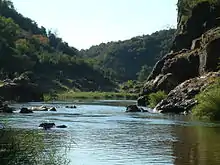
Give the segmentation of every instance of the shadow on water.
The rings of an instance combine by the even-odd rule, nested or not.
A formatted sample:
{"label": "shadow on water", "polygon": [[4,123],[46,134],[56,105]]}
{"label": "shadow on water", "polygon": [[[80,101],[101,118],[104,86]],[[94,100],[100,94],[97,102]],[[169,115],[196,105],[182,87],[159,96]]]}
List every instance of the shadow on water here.
{"label": "shadow on water", "polygon": [[178,139],[177,140],[173,145],[173,153],[175,158],[174,163],[176,165],[215,165],[220,164],[220,145],[219,141],[220,137],[220,128],[218,127],[206,127],[202,126],[188,127],[175,127],[174,125],[173,130],[175,135]]}
{"label": "shadow on water", "polygon": [[44,164],[53,165],[66,165],[70,163],[66,155],[68,148],[68,146],[63,145],[62,142],[57,140],[58,138],[51,134],[38,130],[4,129],[0,129],[0,157],[1,165],[16,165],[14,164],[23,165],[46,165]]}

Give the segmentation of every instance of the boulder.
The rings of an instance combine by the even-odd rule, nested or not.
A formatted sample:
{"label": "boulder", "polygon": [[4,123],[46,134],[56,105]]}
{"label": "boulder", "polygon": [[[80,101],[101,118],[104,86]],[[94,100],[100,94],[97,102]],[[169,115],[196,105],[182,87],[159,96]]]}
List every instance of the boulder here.
{"label": "boulder", "polygon": [[18,113],[33,113],[33,111],[27,108],[21,108],[20,112]]}
{"label": "boulder", "polygon": [[57,111],[55,107],[52,107],[47,110],[51,111]]}
{"label": "boulder", "polygon": [[142,112],[142,110],[140,108],[139,109],[137,105],[130,105],[126,108],[126,112]]}
{"label": "boulder", "polygon": [[49,129],[50,129],[55,127],[55,123],[42,123],[38,126],[41,127],[46,130]]}

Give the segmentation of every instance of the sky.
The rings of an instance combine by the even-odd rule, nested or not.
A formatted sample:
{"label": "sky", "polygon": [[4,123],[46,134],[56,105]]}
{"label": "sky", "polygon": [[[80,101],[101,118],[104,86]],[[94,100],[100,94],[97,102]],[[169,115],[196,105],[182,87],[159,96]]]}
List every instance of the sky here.
{"label": "sky", "polygon": [[153,33],[153,32],[171,27],[176,27],[177,17],[177,12],[176,8],[177,0],[12,0],[17,11],[35,21],[39,26],[43,26],[48,29],[52,29],[60,37],[70,45],[78,49],[86,49],[94,45],[114,41],[129,39],[136,36]]}

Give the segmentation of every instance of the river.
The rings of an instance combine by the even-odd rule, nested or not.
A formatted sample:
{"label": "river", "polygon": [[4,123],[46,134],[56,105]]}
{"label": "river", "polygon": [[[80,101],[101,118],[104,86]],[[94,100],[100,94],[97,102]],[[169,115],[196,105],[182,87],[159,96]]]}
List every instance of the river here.
{"label": "river", "polygon": [[[220,164],[220,123],[215,123],[193,120],[186,116],[143,113],[125,113],[125,105],[131,102],[117,101],[98,101],[94,102],[84,102],[76,103],[77,109],[68,109],[64,107],[73,103],[62,102],[46,103],[35,103],[17,104],[11,105],[18,110],[13,114],[4,115],[0,113],[0,121],[7,124],[10,128],[3,136],[0,136],[0,159],[3,160],[1,164],[5,165],[11,157],[7,157],[6,151],[4,147],[10,136],[17,137],[23,135],[21,139],[26,139],[26,136],[33,132],[40,135],[43,139],[43,144],[48,146],[45,148],[48,149],[52,146],[58,154],[56,159],[58,165],[60,160],[65,158],[65,163],[72,165],[216,165]],[[33,139],[35,135],[24,142],[19,141],[25,149],[19,152],[20,160],[20,164],[25,164],[24,160],[28,155],[31,158],[35,156],[40,152],[47,153],[48,151],[38,149],[42,142]],[[38,106],[36,105],[56,106],[57,112],[36,112],[32,114],[19,114],[18,111],[21,107]],[[65,125],[68,127],[64,129],[55,128],[50,130],[39,130],[38,125],[43,122],[53,122],[57,125]],[[28,153],[30,146],[35,147]]]}

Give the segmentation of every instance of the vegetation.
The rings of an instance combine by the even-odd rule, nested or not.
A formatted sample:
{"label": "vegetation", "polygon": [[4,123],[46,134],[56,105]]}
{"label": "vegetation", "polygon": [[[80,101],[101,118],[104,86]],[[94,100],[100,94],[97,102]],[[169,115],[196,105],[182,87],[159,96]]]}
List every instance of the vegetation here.
{"label": "vegetation", "polygon": [[196,98],[198,102],[198,103],[192,110],[193,117],[194,116],[195,116],[199,118],[211,120],[220,120],[220,82],[219,80],[213,85],[212,85],[205,90],[199,94],[198,94]]}
{"label": "vegetation", "polygon": [[102,91],[108,91],[113,90],[116,86],[111,80],[103,76],[103,75],[99,70],[95,70],[86,59],[82,59],[79,55],[79,51],[73,47],[71,47],[54,33],[45,29],[44,27],[40,27],[32,20],[18,13],[14,8],[12,2],[4,0],[0,0],[0,67],[0,80],[8,79],[13,79],[22,74],[26,74],[32,82],[38,84],[43,92],[47,93],[53,90],[62,91],[67,88],[70,89],[75,89],[85,91],[95,90]]}
{"label": "vegetation", "polygon": [[101,69],[103,74],[110,79],[114,79],[120,82],[124,82],[130,80],[137,80],[144,81],[157,61],[167,53],[168,53],[171,47],[175,31],[175,29],[171,29],[167,30],[162,30],[154,33],[150,35],[137,36],[128,40],[115,42],[103,43],[97,46],[93,46],[87,50],[81,50],[80,52],[85,58],[89,58],[88,60],[93,64],[94,68],[98,68]]}
{"label": "vegetation", "polygon": [[137,99],[137,94],[128,93],[122,92],[124,93],[112,92],[80,92],[69,91],[65,92],[59,93],[57,95],[53,95],[47,94],[44,95],[44,100],[48,101],[55,100],[72,100],[79,99],[77,100],[86,99],[90,100],[99,99],[126,99],[133,100]]}
{"label": "vegetation", "polygon": [[118,85],[129,80],[133,80],[144,81],[147,77],[149,73],[156,61],[169,51],[175,31],[175,29],[165,30],[153,33],[152,35],[146,35],[135,37],[129,40],[116,42],[112,42],[105,44],[101,44],[97,46],[93,46],[89,49],[79,51],[75,48],[70,46],[60,38],[53,32],[43,27],[39,27],[35,21],[25,17],[16,11],[11,0],[0,0],[0,72],[0,81],[7,79],[13,79],[23,74],[33,83],[40,87],[41,92],[50,94],[55,92],[60,93],[67,90],[88,92],[91,91],[108,92],[118,90],[122,91]]}
{"label": "vegetation", "polygon": [[51,144],[45,143],[43,133],[39,131],[21,130],[17,130],[8,128],[4,128],[0,130],[0,153],[1,165],[27,164],[38,165],[48,164],[53,165],[58,165],[62,164],[65,165],[69,164],[69,160],[67,158],[66,152],[60,153],[58,152],[57,147],[55,143]]}
{"label": "vegetation", "polygon": [[167,94],[163,91],[157,91],[159,92],[149,94],[148,98],[149,106],[150,108],[154,108],[158,103],[167,97]]}

